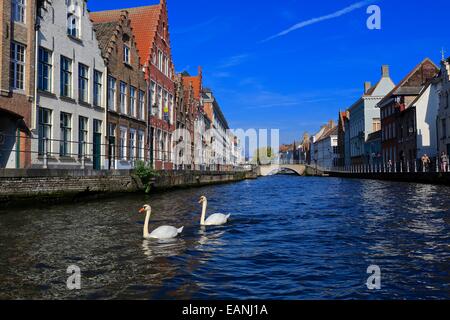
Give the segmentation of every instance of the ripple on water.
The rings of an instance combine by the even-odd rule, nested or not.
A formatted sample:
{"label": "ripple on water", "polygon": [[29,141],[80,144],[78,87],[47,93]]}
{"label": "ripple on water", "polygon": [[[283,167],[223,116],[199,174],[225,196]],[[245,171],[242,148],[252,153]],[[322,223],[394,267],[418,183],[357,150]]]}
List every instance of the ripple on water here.
{"label": "ripple on water", "polygon": [[[0,298],[115,299],[272,299],[323,299],[448,298],[450,278],[450,188],[400,183],[286,176],[275,176],[240,183],[177,191],[148,196],[130,195],[84,204],[54,206],[46,209],[32,208],[24,211],[2,212],[0,216]],[[185,231],[177,240],[167,242],[142,240],[143,217],[136,211],[145,203],[150,203],[153,209],[150,230],[162,225],[185,226]],[[232,213],[230,224],[222,227],[199,228],[200,208],[197,201],[201,194],[209,198],[209,212]],[[367,266],[378,264],[382,271],[382,291],[369,292],[365,286]],[[65,289],[67,267],[74,264],[81,268],[83,290],[75,293]]]}

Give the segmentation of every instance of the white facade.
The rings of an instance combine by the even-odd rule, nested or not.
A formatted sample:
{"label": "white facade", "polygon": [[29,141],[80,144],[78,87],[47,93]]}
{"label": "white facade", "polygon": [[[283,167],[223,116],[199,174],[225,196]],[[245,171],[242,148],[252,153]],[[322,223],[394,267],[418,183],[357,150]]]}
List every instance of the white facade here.
{"label": "white facade", "polygon": [[438,148],[437,141],[437,131],[436,120],[438,115],[439,97],[439,93],[441,85],[439,81],[435,83],[432,83],[426,87],[417,99],[415,103],[411,107],[415,107],[417,132],[416,136],[417,142],[417,157],[419,158],[426,153],[431,158],[436,157]]}
{"label": "white facade", "polygon": [[337,161],[339,157],[338,150],[338,141],[337,126],[329,131],[325,136],[317,141],[314,145],[314,149],[317,150],[317,167],[322,169],[326,169],[328,170],[332,168],[337,165]]}
{"label": "white facade", "polygon": [[395,86],[389,75],[389,70],[388,66],[382,66],[382,77],[378,83],[372,88],[368,82],[365,85],[365,91],[363,95],[354,105],[349,108],[349,126],[350,144],[349,148],[350,154],[350,158],[355,160],[357,162],[366,157],[364,145],[370,134],[381,129],[380,109],[376,107],[377,105]]}
{"label": "white facade", "polygon": [[450,58],[441,62],[441,73],[440,77],[441,83],[441,87],[438,91],[439,100],[439,104],[437,124],[437,137],[439,153],[445,152],[448,156],[450,153]]}
{"label": "white facade", "polygon": [[[33,111],[35,115],[36,134],[40,141],[35,141],[34,150],[40,150],[40,155],[35,154],[32,160],[34,166],[42,166],[45,150],[49,155],[49,167],[66,168],[79,168],[85,162],[86,167],[93,167],[97,169],[104,169],[106,125],[106,71],[104,63],[87,9],[87,1],[82,0],[57,1],[47,2],[40,21],[40,28],[37,43],[39,50],[39,55],[37,73],[37,80],[39,88],[37,106]],[[45,147],[44,138],[48,139],[48,148]],[[85,160],[81,161],[83,154]]]}
{"label": "white facade", "polygon": [[195,165],[199,165],[204,168],[212,163],[210,146],[211,144],[211,131],[209,130],[210,122],[205,115],[200,109],[195,120],[194,128],[195,142],[195,148],[194,153],[195,161],[194,159]]}

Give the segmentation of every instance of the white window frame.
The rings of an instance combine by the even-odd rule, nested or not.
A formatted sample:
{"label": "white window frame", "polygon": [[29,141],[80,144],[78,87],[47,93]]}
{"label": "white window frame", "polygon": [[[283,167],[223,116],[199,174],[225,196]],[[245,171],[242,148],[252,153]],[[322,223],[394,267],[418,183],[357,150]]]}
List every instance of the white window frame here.
{"label": "white window frame", "polygon": [[123,114],[127,114],[127,93],[128,89],[127,88],[128,86],[126,82],[121,81],[120,84],[119,92],[120,98],[119,104],[120,104],[119,108],[121,113]]}
{"label": "white window frame", "polygon": [[139,119],[144,120],[145,120],[145,92],[141,90],[139,90],[138,97],[138,103],[139,115]]}
{"label": "white window frame", "polygon": [[109,75],[107,81],[108,91],[107,106],[109,110],[116,111],[117,101],[117,81],[114,77],[110,76]]}
{"label": "white window frame", "polygon": [[[22,44],[15,42],[11,42],[11,85],[12,89],[17,90],[25,90],[25,76],[26,54],[26,46]],[[18,49],[22,49],[20,53]],[[20,77],[21,74],[21,79]]]}
{"label": "white window frame", "polygon": [[137,88],[133,86],[130,86],[130,103],[129,114],[134,117],[137,117],[136,111],[137,109]]}
{"label": "white window frame", "polygon": [[[47,92],[53,92],[53,52],[43,47],[39,47],[38,72],[38,89]],[[47,53],[47,57],[48,57],[47,61],[42,60],[44,53]],[[44,88],[44,81],[47,80],[48,84],[48,88]],[[44,70],[47,70],[47,79],[45,79],[44,74]]]}
{"label": "white window frame", "polygon": [[131,63],[131,50],[129,45],[125,44],[123,46],[123,57],[124,61],[123,62],[130,65]]}
{"label": "white window frame", "polygon": [[12,0],[12,17],[14,22],[18,22],[24,24],[25,24],[26,18],[26,7],[27,5],[26,0]]}

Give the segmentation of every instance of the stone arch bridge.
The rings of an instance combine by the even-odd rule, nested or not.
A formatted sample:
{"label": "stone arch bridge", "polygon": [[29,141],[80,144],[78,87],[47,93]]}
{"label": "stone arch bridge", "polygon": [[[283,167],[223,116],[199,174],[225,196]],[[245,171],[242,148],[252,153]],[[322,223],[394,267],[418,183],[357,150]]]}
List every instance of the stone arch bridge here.
{"label": "stone arch bridge", "polygon": [[273,164],[261,165],[258,168],[258,175],[261,176],[268,176],[274,174],[275,174],[281,170],[285,169],[293,172],[300,176],[302,176],[306,174],[306,166],[303,164],[279,164],[271,163]]}

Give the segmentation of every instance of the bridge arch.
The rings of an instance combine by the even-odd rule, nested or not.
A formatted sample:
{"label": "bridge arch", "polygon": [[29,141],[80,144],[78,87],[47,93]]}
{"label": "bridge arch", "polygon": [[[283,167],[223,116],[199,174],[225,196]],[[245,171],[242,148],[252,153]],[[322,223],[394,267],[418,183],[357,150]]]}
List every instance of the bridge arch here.
{"label": "bridge arch", "polygon": [[259,175],[262,176],[267,176],[272,174],[273,172],[278,171],[282,169],[288,170],[293,172],[300,176],[306,175],[305,174],[306,167],[304,165],[296,164],[270,164],[268,165],[261,165],[259,168]]}

